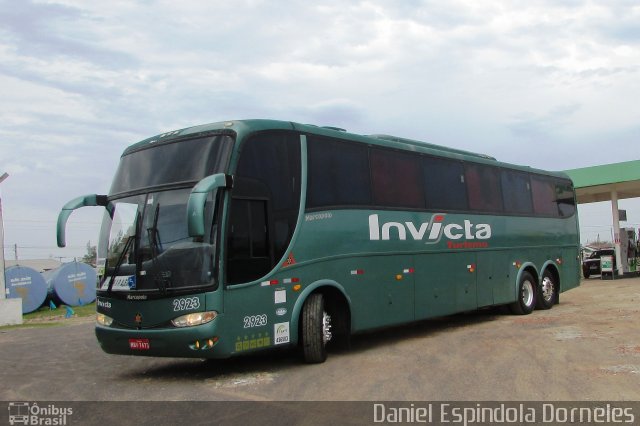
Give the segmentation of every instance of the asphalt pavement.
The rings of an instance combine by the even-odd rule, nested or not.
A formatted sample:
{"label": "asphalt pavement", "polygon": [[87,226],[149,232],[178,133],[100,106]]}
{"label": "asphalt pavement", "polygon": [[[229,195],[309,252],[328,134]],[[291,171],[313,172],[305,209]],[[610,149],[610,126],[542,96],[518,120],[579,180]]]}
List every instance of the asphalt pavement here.
{"label": "asphalt pavement", "polygon": [[536,311],[526,316],[516,316],[492,310],[452,316],[355,336],[350,350],[331,354],[324,364],[304,365],[296,351],[281,351],[217,361],[108,355],[101,351],[95,339],[92,319],[71,320],[63,326],[8,329],[0,329],[0,400],[7,401],[312,401],[515,401],[640,400],[640,278],[605,281],[593,278],[582,282],[581,286],[561,295],[561,303],[550,310]]}

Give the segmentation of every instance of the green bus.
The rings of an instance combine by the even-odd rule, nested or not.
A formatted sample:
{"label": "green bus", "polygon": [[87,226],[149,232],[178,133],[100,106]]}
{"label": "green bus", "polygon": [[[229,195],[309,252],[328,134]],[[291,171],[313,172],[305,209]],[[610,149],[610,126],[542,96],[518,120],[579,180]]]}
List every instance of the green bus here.
{"label": "green bus", "polygon": [[345,344],[353,333],[505,304],[514,314],[529,314],[534,308],[547,309],[559,301],[559,293],[579,285],[579,234],[573,185],[567,175],[502,163],[489,156],[387,135],[354,135],[341,129],[269,120],[244,120],[208,124],[165,133],[136,143],[124,151],[108,195],[87,195],[68,202],[58,217],[58,246],[65,246],[65,225],[72,211],[82,206],[102,206],[105,210],[98,247],[97,339],[106,353],[151,356],[221,358],[273,348],[300,346],[306,362],[324,362],[328,347]]}

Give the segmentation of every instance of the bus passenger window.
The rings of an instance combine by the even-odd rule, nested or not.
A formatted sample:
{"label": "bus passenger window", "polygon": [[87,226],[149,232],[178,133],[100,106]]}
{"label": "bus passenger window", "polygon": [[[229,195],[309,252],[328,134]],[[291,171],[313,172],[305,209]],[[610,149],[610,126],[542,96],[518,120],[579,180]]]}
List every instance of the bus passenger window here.
{"label": "bus passenger window", "polygon": [[373,205],[388,207],[425,208],[424,192],[421,186],[420,165],[419,158],[410,154],[388,150],[371,148],[370,156],[373,196]]}
{"label": "bus passenger window", "polygon": [[486,212],[500,212],[503,210],[501,185],[498,170],[495,168],[478,164],[469,163],[465,165],[465,179],[467,184],[467,188],[470,210]]}
{"label": "bus passenger window", "polygon": [[535,176],[532,176],[531,180],[534,210],[536,215],[547,216],[559,216],[558,207],[555,200],[555,189],[552,181],[551,180]]}
{"label": "bus passenger window", "polygon": [[524,214],[531,214],[533,210],[531,190],[531,185],[529,179],[529,175],[526,173],[508,170],[503,170],[501,174],[502,187],[502,191],[504,199],[504,207],[506,213]]}
{"label": "bus passenger window", "polygon": [[310,136],[308,142],[308,173],[307,208],[361,206],[371,204],[371,186],[369,168],[368,151],[366,146],[329,139]]}
{"label": "bus passenger window", "polygon": [[464,177],[464,170],[461,162],[433,157],[423,157],[423,164],[424,186],[427,209],[462,211],[467,210],[467,192]]}

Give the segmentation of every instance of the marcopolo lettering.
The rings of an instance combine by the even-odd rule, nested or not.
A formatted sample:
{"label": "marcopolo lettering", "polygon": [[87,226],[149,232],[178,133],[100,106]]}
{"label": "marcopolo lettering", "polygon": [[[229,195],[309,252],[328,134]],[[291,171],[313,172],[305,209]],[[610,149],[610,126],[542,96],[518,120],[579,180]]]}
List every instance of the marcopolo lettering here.
{"label": "marcopolo lettering", "polygon": [[426,244],[431,244],[438,243],[444,237],[449,240],[487,240],[491,238],[492,230],[490,224],[475,224],[466,218],[462,223],[445,223],[445,214],[433,214],[430,221],[421,223],[417,226],[412,222],[388,222],[380,224],[379,214],[373,214],[369,216],[369,236],[371,241],[390,240],[392,235],[396,236],[400,240],[407,240],[408,235],[416,241],[424,240]]}

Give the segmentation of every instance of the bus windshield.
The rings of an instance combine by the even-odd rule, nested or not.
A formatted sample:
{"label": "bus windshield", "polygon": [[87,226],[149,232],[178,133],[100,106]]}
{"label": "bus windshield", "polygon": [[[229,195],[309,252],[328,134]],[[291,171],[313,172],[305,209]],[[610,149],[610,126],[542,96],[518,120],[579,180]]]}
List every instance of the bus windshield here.
{"label": "bus windshield", "polygon": [[224,135],[216,135],[207,137],[154,145],[150,148],[137,150],[123,156],[108,199],[114,210],[105,212],[98,247],[98,266],[101,277],[98,290],[104,292],[158,292],[185,291],[191,288],[198,289],[215,285],[215,258],[217,233],[216,212],[216,191],[210,193],[205,204],[206,227],[204,238],[193,238],[189,236],[187,222],[187,203],[194,184],[201,178],[224,170],[232,144],[232,138]]}
{"label": "bus windshield", "polygon": [[[100,285],[101,291],[160,291],[183,290],[190,287],[210,286],[214,284],[214,261],[217,226],[213,221],[208,223],[205,240],[199,241],[188,236],[186,206],[191,188],[184,188],[137,195],[112,201],[115,207],[113,217],[106,211],[103,221],[98,253],[101,270],[104,271]],[[216,217],[213,213],[215,194],[211,194],[207,202],[206,211],[211,212],[209,217]]]}

